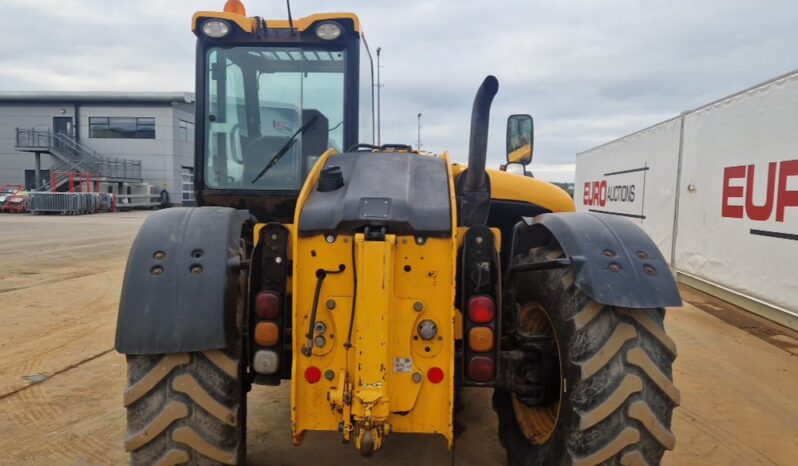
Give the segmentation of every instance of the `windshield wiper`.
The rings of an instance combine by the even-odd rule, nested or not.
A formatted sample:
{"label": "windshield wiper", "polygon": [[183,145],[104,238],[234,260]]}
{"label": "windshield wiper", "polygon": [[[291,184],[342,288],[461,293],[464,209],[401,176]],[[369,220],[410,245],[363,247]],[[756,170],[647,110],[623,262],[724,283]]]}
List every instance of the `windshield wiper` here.
{"label": "windshield wiper", "polygon": [[274,167],[293,145],[296,141],[297,137],[301,135],[314,124],[315,124],[318,119],[318,115],[314,115],[299,128],[291,137],[275,154],[258,175],[252,180],[251,184],[255,183],[269,170]]}

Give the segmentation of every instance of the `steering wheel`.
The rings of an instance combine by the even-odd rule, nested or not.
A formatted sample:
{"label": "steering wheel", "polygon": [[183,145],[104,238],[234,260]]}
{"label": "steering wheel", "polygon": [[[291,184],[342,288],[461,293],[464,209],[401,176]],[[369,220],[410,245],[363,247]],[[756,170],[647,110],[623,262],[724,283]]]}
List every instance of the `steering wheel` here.
{"label": "steering wheel", "polygon": [[360,143],[349,147],[346,152],[354,152],[361,151],[364,149],[368,149],[369,151],[374,150],[379,150],[380,148],[381,147],[375,145],[362,143]]}
{"label": "steering wheel", "polygon": [[412,152],[413,148],[409,145],[403,144],[384,144],[379,148],[382,150],[392,150],[399,151],[403,150],[408,152]]}

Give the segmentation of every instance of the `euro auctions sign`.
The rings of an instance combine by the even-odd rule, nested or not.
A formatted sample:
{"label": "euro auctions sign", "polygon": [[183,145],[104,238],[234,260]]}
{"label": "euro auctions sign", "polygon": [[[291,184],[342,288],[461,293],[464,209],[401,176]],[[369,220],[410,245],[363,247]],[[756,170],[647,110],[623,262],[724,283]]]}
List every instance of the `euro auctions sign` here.
{"label": "euro auctions sign", "polygon": [[641,219],[645,219],[644,207],[645,185],[647,173],[651,168],[647,166],[604,173],[601,179],[585,181],[583,185],[583,196],[582,203],[590,211]]}
{"label": "euro auctions sign", "polygon": [[[746,219],[757,222],[775,221],[782,224],[792,208],[798,208],[798,159],[761,164],[738,165],[725,167],[723,171],[722,200],[721,216],[728,218]],[[786,237],[798,240],[798,235],[784,232],[774,232],[752,229],[751,233],[765,236]],[[798,209],[790,214],[798,217]]]}

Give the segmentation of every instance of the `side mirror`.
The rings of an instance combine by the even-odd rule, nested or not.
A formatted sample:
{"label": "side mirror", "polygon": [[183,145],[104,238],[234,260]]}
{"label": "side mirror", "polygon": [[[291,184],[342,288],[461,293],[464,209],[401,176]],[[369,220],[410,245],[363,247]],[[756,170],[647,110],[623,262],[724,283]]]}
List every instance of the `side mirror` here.
{"label": "side mirror", "polygon": [[507,123],[506,150],[508,163],[519,163],[523,165],[528,165],[532,161],[534,142],[534,132],[533,119],[530,115],[524,114],[516,114],[509,117]]}

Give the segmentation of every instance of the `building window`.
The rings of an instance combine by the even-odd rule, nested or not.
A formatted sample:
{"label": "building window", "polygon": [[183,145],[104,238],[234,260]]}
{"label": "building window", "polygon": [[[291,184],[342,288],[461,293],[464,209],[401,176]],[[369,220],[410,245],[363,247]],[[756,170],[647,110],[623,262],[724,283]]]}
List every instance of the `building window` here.
{"label": "building window", "polygon": [[178,140],[181,141],[194,142],[194,123],[182,120],[179,120],[178,136]]}
{"label": "building window", "polygon": [[189,167],[182,167],[182,201],[194,201],[194,169]]}
{"label": "building window", "polygon": [[120,138],[143,139],[155,139],[155,117],[89,117],[90,138]]}

